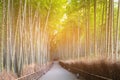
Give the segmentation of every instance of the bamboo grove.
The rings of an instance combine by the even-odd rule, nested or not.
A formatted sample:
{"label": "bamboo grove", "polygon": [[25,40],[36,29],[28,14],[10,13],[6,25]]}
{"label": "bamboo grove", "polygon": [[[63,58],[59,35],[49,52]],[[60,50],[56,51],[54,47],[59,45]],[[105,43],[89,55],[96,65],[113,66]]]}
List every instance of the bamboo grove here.
{"label": "bamboo grove", "polygon": [[76,60],[74,59],[89,58],[87,57],[92,58],[98,57],[102,58],[104,57],[111,60],[116,61],[120,59],[120,4],[120,0],[1,0],[0,3],[0,70],[3,71],[4,69],[8,71],[12,71],[18,74],[20,74],[23,67],[30,64],[45,64],[55,58],[58,58],[64,60],[71,59]]}
{"label": "bamboo grove", "polygon": [[[49,45],[47,40],[48,36],[45,26],[46,27],[48,22],[47,18],[43,24],[40,18],[40,12],[38,6],[31,4],[33,3],[32,0],[2,0],[2,25],[1,43],[1,69],[5,69],[8,71],[13,71],[17,73],[20,73],[24,65],[28,65],[33,63],[44,64],[48,62],[49,60]],[[34,7],[36,8],[33,8]]]}
{"label": "bamboo grove", "polygon": [[[62,25],[66,27],[58,35],[56,39],[58,40],[57,49],[56,53],[58,53],[59,57],[61,57],[63,59],[79,59],[83,57],[84,58],[95,58],[93,57],[105,58],[110,59],[114,61],[119,60],[120,46],[119,48],[120,42],[120,15],[120,0],[117,1],[113,0],[83,0],[79,1],[71,0],[71,1],[66,7],[66,12],[67,18],[65,23]],[[59,36],[62,36],[60,39]]]}

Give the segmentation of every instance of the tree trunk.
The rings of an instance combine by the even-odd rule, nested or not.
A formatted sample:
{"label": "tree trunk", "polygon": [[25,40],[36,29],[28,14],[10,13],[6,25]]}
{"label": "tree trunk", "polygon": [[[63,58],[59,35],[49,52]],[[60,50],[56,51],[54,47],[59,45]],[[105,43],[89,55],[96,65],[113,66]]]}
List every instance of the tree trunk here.
{"label": "tree trunk", "polygon": [[116,37],[115,50],[115,59],[117,60],[118,59],[118,55],[119,45],[119,35],[120,23],[120,0],[118,2],[118,7],[117,20],[116,33]]}
{"label": "tree trunk", "polygon": [[97,52],[96,49],[97,51],[96,39],[96,33],[97,35],[96,30],[96,1],[98,0],[94,0],[94,52],[95,56],[97,56]]}

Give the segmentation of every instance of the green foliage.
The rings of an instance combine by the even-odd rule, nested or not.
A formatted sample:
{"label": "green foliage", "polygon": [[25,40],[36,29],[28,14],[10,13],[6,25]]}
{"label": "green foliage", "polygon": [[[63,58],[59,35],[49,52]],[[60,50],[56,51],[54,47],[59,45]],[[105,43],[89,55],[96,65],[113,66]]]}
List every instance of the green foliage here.
{"label": "green foliage", "polygon": [[58,22],[59,23],[60,18],[62,17],[65,11],[63,8],[64,5],[66,5],[66,0],[33,0],[29,2],[27,3],[29,3],[34,7],[32,8],[39,10],[42,23],[43,22],[47,21],[46,20],[46,16],[47,17],[49,11],[50,11],[49,20],[48,22],[50,23],[47,25],[51,26],[55,26]]}

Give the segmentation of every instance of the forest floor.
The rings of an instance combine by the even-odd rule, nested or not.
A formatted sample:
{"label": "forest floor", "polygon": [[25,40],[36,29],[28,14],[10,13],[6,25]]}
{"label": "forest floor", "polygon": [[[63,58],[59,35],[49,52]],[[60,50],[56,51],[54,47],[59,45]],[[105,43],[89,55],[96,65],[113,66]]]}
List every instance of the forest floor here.
{"label": "forest floor", "polygon": [[[77,78],[76,76],[68,71],[61,67],[57,61],[55,61],[52,68],[44,75],[38,80],[78,80]],[[78,79],[80,80],[84,80],[82,79]]]}

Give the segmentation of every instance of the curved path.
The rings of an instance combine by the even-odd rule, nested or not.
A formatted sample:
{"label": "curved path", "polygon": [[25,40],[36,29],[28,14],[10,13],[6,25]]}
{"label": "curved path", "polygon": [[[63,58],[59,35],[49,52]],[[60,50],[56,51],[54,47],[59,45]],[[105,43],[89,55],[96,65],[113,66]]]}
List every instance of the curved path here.
{"label": "curved path", "polygon": [[78,80],[75,75],[66,70],[60,66],[58,62],[54,62],[53,66],[46,74],[42,76],[39,80]]}

